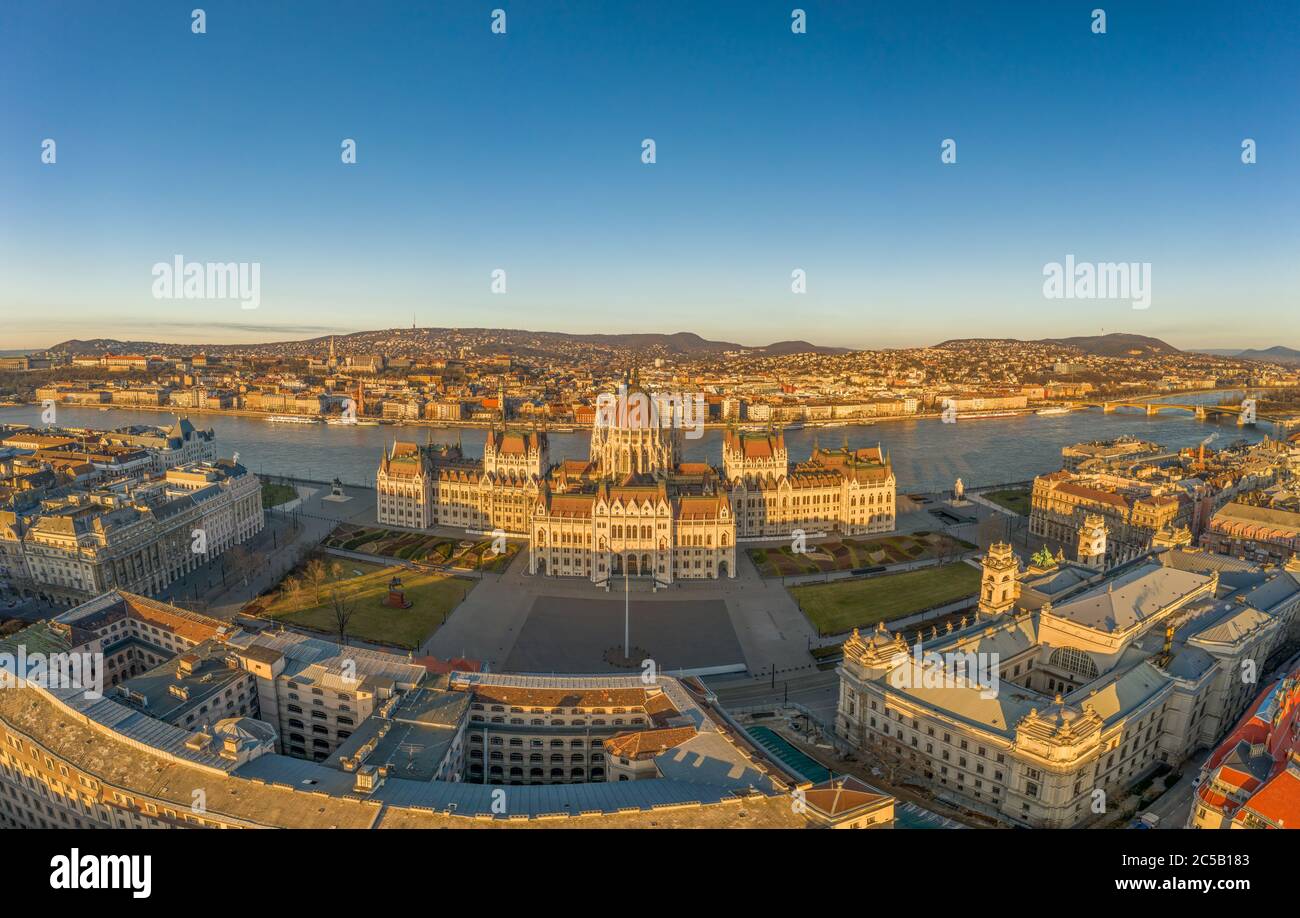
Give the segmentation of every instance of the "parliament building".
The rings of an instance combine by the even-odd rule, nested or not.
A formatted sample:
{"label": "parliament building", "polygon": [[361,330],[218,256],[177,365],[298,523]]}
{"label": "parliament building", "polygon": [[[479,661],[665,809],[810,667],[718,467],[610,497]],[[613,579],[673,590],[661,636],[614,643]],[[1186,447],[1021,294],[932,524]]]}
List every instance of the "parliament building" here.
{"label": "parliament building", "polygon": [[[468,459],[458,446],[395,442],[382,456],[377,477],[379,524],[422,529],[444,526],[479,532],[498,531],[530,540],[529,572],[547,576],[583,577],[597,584],[626,575],[652,577],[659,583],[735,576],[737,540],[784,539],[801,530],[811,536],[834,529],[846,535],[893,531],[895,523],[895,478],[889,458],[879,449],[814,449],[808,461],[792,464],[781,432],[727,430],[723,444],[723,466],[681,461],[682,427],[661,423],[656,412],[620,409],[597,412],[588,459],[550,463],[546,433],[500,429],[489,432],[482,460]],[[620,390],[619,404],[656,404],[632,376]]]}

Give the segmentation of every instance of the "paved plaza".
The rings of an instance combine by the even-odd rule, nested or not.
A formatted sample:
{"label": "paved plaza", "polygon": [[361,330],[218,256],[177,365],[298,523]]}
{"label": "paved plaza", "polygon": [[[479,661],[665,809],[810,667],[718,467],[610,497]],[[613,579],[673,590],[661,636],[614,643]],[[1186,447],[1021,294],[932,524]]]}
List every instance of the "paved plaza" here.
{"label": "paved plaza", "polygon": [[[504,667],[513,672],[640,672],[605,662],[611,647],[621,652],[624,639],[624,603],[622,598],[577,598],[540,596],[533,603],[519,637]],[[673,602],[655,602],[638,599],[629,602],[628,629],[634,659],[651,658],[660,671],[669,672],[726,666],[745,666],[745,660],[724,601],[680,598]]]}
{"label": "paved plaza", "polygon": [[[631,642],[648,652],[662,670],[699,669],[743,663],[750,679],[778,683],[819,672],[808,650],[818,638],[779,578],[762,578],[749,558],[739,551],[736,578],[681,582],[654,592],[645,579],[631,583]],[[605,660],[605,650],[623,645],[623,583],[612,583],[609,591],[578,578],[559,578],[528,575],[526,550],[521,552],[504,573],[487,573],[421,651],[440,658],[463,657],[480,660],[494,671],[565,672],[619,672]],[[943,503],[943,495],[931,495],[926,505],[900,499],[899,532],[938,531],[973,542],[982,542],[979,521],[998,515],[991,509],[973,504],[962,511],[977,522],[947,525],[928,510]]]}

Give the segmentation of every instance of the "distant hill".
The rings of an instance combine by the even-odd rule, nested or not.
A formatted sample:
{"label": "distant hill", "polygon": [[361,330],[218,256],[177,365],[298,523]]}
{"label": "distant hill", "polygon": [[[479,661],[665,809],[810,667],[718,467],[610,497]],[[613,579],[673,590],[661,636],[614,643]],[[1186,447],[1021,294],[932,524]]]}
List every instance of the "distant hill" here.
{"label": "distant hill", "polygon": [[[341,355],[379,353],[413,353],[454,342],[482,355],[499,354],[542,357],[579,350],[607,354],[635,353],[651,356],[678,357],[705,356],[741,350],[760,355],[779,356],[802,353],[834,354],[851,352],[851,348],[824,346],[802,341],[784,341],[762,346],[750,346],[729,342],[708,340],[694,333],[575,334],[504,329],[400,328],[333,335],[336,351]],[[237,353],[258,356],[318,354],[327,348],[331,335],[311,339],[250,344],[167,344],[156,342],[109,339],[69,340],[51,347],[51,352],[73,355],[113,353],[220,354]]]}
{"label": "distant hill", "polygon": [[1140,335],[1117,333],[1098,336],[1085,336],[1054,339],[1043,339],[1037,343],[1048,343],[1077,348],[1088,355],[1111,357],[1148,357],[1158,355],[1181,353],[1178,349],[1159,339]]}
{"label": "distant hill", "polygon": [[802,353],[833,354],[849,352],[854,349],[840,347],[818,346],[802,340],[775,342],[762,349],[763,353],[770,356],[781,356]]}
{"label": "distant hill", "polygon": [[[1030,343],[1074,348],[1088,355],[1114,357],[1146,357],[1162,354],[1181,353],[1178,349],[1159,339],[1133,334],[1114,333],[1100,336],[1084,336],[1054,339],[1039,339]],[[951,339],[935,346],[939,348],[957,347],[969,343],[998,341],[1008,343],[1020,343],[1020,339]]]}
{"label": "distant hill", "polygon": [[556,337],[591,343],[606,343],[614,346],[639,350],[659,350],[678,355],[702,355],[744,350],[753,353],[777,356],[799,353],[833,354],[850,352],[850,348],[815,345],[806,341],[783,341],[764,346],[749,346],[736,343],[708,340],[694,333],[682,332],[672,334],[642,333],[590,335],[569,335],[562,333],[529,333],[524,334],[552,335]]}
{"label": "distant hill", "polygon": [[1248,349],[1237,352],[1234,356],[1242,359],[1263,361],[1287,365],[1300,365],[1300,350],[1282,346],[1276,346],[1265,349]]}
{"label": "distant hill", "polygon": [[[112,353],[122,354],[133,353],[148,353],[162,347],[180,347],[188,352],[191,348],[184,345],[163,345],[151,342],[137,341],[124,341],[116,339],[97,338],[84,340],[78,339],[71,339],[48,348],[48,352],[61,354],[80,355]],[[196,353],[203,351],[202,347],[195,347],[191,349]]]}

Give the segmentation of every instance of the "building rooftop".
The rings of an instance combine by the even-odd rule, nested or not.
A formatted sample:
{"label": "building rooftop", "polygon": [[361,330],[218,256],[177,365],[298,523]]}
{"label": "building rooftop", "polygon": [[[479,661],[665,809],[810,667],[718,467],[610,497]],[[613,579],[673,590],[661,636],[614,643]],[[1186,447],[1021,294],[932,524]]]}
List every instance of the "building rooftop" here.
{"label": "building rooftop", "polygon": [[[103,782],[128,794],[135,793],[174,803],[180,820],[190,813],[195,791],[203,791],[208,811],[255,826],[277,826],[299,828],[366,828],[374,825],[380,809],[376,802],[323,795],[231,777],[232,764],[213,752],[195,752],[184,747],[190,734],[107,699],[73,709],[64,705],[80,696],[56,700],[56,693],[26,688],[0,692],[0,721],[37,740],[47,751],[98,777]],[[124,735],[130,742],[114,741],[103,729]]]}
{"label": "building rooftop", "polygon": [[120,701],[170,723],[199,727],[212,721],[216,711],[201,713],[202,709],[233,685],[248,677],[247,671],[232,664],[231,655],[227,647],[214,641],[206,641],[181,655],[120,683],[115,689]]}
{"label": "building rooftop", "polygon": [[1140,624],[1173,604],[1203,588],[1212,579],[1208,576],[1164,566],[1153,560],[1122,572],[1052,608],[1051,614],[1095,630],[1109,632],[1123,631]]}

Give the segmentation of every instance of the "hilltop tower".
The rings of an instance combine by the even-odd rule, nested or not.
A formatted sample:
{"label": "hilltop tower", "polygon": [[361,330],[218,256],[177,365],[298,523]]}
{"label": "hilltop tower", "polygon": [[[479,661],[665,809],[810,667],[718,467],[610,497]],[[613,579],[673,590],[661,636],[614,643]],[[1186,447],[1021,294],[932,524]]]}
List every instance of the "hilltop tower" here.
{"label": "hilltop tower", "polygon": [[1088,513],[1079,528],[1078,537],[1077,559],[1080,564],[1098,571],[1104,570],[1106,566],[1107,533],[1104,518],[1098,514]]}
{"label": "hilltop tower", "polygon": [[998,542],[991,545],[987,554],[982,560],[981,590],[978,610],[981,615],[990,617],[1011,611],[1019,594],[1019,582],[1017,577],[1019,564],[1010,544]]}

